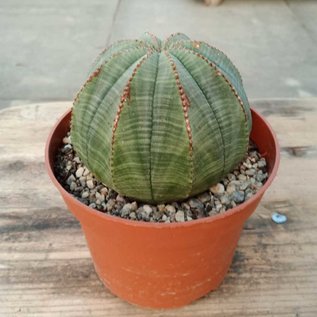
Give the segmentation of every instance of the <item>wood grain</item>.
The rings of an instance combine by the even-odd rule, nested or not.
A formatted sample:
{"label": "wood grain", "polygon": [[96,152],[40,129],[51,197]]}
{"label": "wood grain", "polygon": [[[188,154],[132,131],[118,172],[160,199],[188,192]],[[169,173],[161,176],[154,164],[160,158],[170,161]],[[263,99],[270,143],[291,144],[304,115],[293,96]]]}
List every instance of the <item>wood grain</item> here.
{"label": "wood grain", "polygon": [[[281,145],[281,163],[278,176],[255,213],[246,224],[230,270],[222,286],[216,291],[184,308],[171,310],[150,310],[134,307],[113,296],[101,283],[95,273],[86,244],[78,223],[67,210],[58,193],[49,180],[44,169],[44,148],[46,137],[54,122],[70,106],[70,102],[28,105],[6,109],[0,112],[0,316],[6,317],[17,316],[157,316],[302,316],[317,316],[317,188],[316,184],[317,168],[317,99],[304,100],[259,100],[253,102],[255,108],[264,114],[275,130]],[[290,220],[284,225],[274,224],[270,218],[272,211],[284,212]]]}

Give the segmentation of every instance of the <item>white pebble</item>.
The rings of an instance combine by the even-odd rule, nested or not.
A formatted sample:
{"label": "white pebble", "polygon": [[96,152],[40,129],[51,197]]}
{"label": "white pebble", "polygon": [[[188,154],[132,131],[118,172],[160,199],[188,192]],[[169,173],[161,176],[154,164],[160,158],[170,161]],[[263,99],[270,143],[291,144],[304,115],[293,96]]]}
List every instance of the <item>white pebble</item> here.
{"label": "white pebble", "polygon": [[231,194],[236,191],[236,185],[232,183],[229,183],[226,189],[227,193],[230,194]]}
{"label": "white pebble", "polygon": [[70,171],[72,167],[72,165],[71,161],[68,161],[66,165],[66,170]]}
{"label": "white pebble", "polygon": [[89,192],[88,191],[84,191],[81,195],[82,198],[84,199],[89,197]]}
{"label": "white pebble", "polygon": [[63,140],[64,145],[65,144],[69,144],[70,142],[70,137],[64,137]]}
{"label": "white pebble", "polygon": [[94,183],[92,179],[91,179],[87,181],[87,186],[89,189],[93,189],[95,187]]}
{"label": "white pebble", "polygon": [[185,220],[185,216],[184,211],[180,210],[178,210],[175,215],[175,218],[177,222],[184,222]]}
{"label": "white pebble", "polygon": [[84,169],[83,167],[79,167],[76,172],[76,177],[79,178],[83,175]]}
{"label": "white pebble", "polygon": [[176,211],[175,207],[171,205],[166,205],[165,210],[170,213],[175,213]]}
{"label": "white pebble", "polygon": [[147,214],[149,215],[152,211],[152,208],[148,205],[144,205],[143,207],[143,211]]}
{"label": "white pebble", "polygon": [[100,189],[100,193],[105,196],[107,196],[108,192],[108,188],[106,187],[104,187]]}
{"label": "white pebble", "polygon": [[86,177],[82,176],[79,178],[79,180],[81,184],[81,186],[85,187],[86,185]]}
{"label": "white pebble", "polygon": [[83,176],[88,176],[86,175],[90,174],[90,171],[86,168],[85,167],[83,174]]}
{"label": "white pebble", "polygon": [[258,162],[259,163],[257,163],[259,168],[262,168],[266,166],[266,162],[265,158],[261,158]]}
{"label": "white pebble", "polygon": [[138,208],[137,202],[135,201],[131,203],[131,210],[136,211]]}
{"label": "white pebble", "polygon": [[242,181],[248,180],[247,179],[246,175],[242,174],[240,174],[239,176],[238,174],[238,178],[241,182]]}
{"label": "white pebble", "polygon": [[104,195],[99,193],[100,192],[96,192],[96,198],[102,202],[106,201],[105,200],[105,196]]}
{"label": "white pebble", "polygon": [[77,186],[76,182],[73,181],[70,186],[70,190],[73,191],[77,188]]}
{"label": "white pebble", "polygon": [[215,185],[209,188],[209,189],[212,193],[216,195],[220,195],[224,193],[225,189],[223,184],[219,183]]}

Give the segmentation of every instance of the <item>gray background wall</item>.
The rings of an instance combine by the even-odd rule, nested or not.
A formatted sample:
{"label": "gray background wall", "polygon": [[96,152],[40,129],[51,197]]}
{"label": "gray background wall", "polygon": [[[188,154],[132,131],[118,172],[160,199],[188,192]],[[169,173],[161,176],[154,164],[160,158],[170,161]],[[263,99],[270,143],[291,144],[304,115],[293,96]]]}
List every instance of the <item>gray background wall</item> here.
{"label": "gray background wall", "polygon": [[239,68],[244,80],[246,91],[250,98],[303,98],[317,95],[317,1],[293,0],[227,0],[219,7],[206,7],[202,1],[196,0],[54,0],[12,0],[8,1],[0,0],[0,109],[17,104],[53,100],[71,100],[85,79],[91,63],[99,52],[113,41],[126,38],[135,38],[145,31],[149,31],[163,38],[174,32],[183,32],[194,39],[206,41],[224,51]]}

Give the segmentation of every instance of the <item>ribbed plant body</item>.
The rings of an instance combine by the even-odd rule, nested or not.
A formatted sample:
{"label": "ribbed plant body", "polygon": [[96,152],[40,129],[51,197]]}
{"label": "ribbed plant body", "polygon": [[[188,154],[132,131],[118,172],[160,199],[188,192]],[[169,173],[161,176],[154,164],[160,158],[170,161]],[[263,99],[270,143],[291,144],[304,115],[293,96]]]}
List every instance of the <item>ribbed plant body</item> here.
{"label": "ribbed plant body", "polygon": [[239,73],[230,60],[220,51],[203,42],[191,40],[183,34],[175,34],[163,41],[147,33],[138,40],[127,40],[116,43],[100,54],[95,63],[93,71],[75,99],[72,114],[71,138],[74,148],[84,163],[95,175],[101,181],[121,194],[142,201],[156,203],[181,200],[204,191],[233,169],[244,158],[248,146],[251,127],[251,118],[249,105]]}

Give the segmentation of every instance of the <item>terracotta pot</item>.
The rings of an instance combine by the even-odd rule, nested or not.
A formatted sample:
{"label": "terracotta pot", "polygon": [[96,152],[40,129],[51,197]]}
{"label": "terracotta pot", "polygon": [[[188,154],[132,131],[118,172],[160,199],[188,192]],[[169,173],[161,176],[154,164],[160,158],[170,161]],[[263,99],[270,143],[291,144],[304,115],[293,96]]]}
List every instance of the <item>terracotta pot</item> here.
{"label": "terracotta pot", "polygon": [[183,223],[151,223],[128,220],[106,214],[90,208],[77,200],[62,187],[55,177],[53,171],[53,164],[55,156],[69,127],[71,112],[69,111],[62,117],[53,129],[47,141],[45,157],[48,174],[59,191],[69,209],[80,222],[86,238],[94,263],[96,271],[106,287],[114,294],[131,303],[146,307],[159,308],[166,308],[182,306],[189,303],[215,289],[221,284],[230,266],[241,231],[244,223],[254,211],[264,193],[270,185],[276,174],[279,162],[279,149],[276,138],[271,128],[261,115],[252,109],[253,126],[251,138],[257,145],[262,155],[266,157],[268,164],[269,177],[264,186],[249,200],[225,213],[210,217]]}

